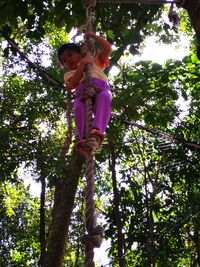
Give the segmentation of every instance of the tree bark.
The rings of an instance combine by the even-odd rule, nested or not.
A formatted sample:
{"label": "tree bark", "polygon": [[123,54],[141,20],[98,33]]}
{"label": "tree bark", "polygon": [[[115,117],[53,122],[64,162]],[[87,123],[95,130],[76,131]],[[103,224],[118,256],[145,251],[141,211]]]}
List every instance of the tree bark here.
{"label": "tree bark", "polygon": [[45,178],[42,177],[40,181],[41,181],[41,186],[40,203],[40,248],[41,254],[39,264],[40,266],[43,261],[45,250],[46,233],[45,228],[45,223],[46,219],[45,214],[45,199],[46,183]]}
{"label": "tree bark", "polygon": [[199,267],[200,265],[200,229],[199,224],[196,224],[194,234],[194,241],[196,246],[197,256],[197,260]]}
{"label": "tree bark", "polygon": [[66,248],[66,244],[71,215],[73,210],[74,200],[77,188],[79,178],[81,174],[81,171],[84,160],[78,153],[74,152],[71,157],[71,161],[68,165],[63,167],[64,174],[58,183],[55,190],[54,204],[52,214],[52,219],[50,227],[49,234],[47,241],[47,246],[46,251],[42,265],[42,267],[62,267],[63,265],[64,253]]}
{"label": "tree bark", "polygon": [[124,238],[122,230],[123,227],[122,226],[121,216],[119,206],[120,208],[120,197],[119,192],[117,187],[116,170],[116,156],[114,150],[114,146],[112,142],[110,141],[111,160],[110,167],[111,171],[111,175],[113,187],[114,201],[114,216],[117,229],[117,241],[118,255],[118,259],[119,267],[123,267],[125,266],[124,249]]}
{"label": "tree bark", "polygon": [[184,6],[188,13],[191,19],[192,24],[196,33],[200,33],[200,0],[186,0],[185,6]]}
{"label": "tree bark", "polygon": [[194,234],[192,235],[190,235],[190,237],[194,243],[196,247],[197,258],[196,261],[198,264],[199,267],[200,265],[200,228],[199,223],[200,215],[198,215],[193,219],[194,229]]}
{"label": "tree bark", "polygon": [[197,56],[199,60],[200,58],[200,0],[186,0],[184,7],[187,11],[191,20],[194,30],[196,34],[197,46]]}

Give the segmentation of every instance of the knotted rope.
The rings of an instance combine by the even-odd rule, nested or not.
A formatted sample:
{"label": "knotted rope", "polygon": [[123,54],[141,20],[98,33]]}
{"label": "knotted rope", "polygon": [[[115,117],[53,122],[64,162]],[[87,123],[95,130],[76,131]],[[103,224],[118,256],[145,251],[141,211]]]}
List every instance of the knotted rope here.
{"label": "knotted rope", "polygon": [[[92,154],[87,158],[86,163],[86,224],[87,234],[83,235],[81,239],[85,247],[85,267],[95,267],[94,258],[94,247],[100,247],[102,242],[103,230],[100,226],[96,226],[95,212],[94,193],[94,155]],[[86,68],[86,80],[85,78],[86,86],[86,90],[83,96],[85,102],[86,110],[86,138],[89,138],[89,133],[92,128],[93,124],[93,98],[96,93],[94,86],[92,85],[91,76],[92,66],[88,64]],[[86,0],[86,32],[92,31],[92,25],[93,9],[96,5],[96,1],[92,0]],[[83,55],[93,50],[93,45],[91,41],[87,39],[84,46],[82,47]]]}
{"label": "knotted rope", "polygon": [[179,17],[177,13],[173,8],[174,8],[174,4],[171,4],[170,9],[168,15],[169,21],[173,23],[172,24],[175,26],[179,26],[180,25],[180,21]]}
{"label": "knotted rope", "polygon": [[[94,193],[94,155],[92,154],[87,158],[86,163],[86,213],[85,211],[86,219],[86,226],[87,234],[84,234],[81,239],[82,242],[85,246],[85,267],[95,267],[94,258],[94,249],[95,247],[99,248],[101,246],[104,229],[100,226],[96,226],[95,210]],[[86,138],[89,138],[89,133],[92,128],[93,124],[93,99],[96,93],[94,86],[92,84],[91,78],[92,66],[88,64],[86,68],[86,76],[85,80],[86,86],[86,90],[82,97],[84,99],[86,108]],[[86,32],[91,32],[92,28],[93,9],[96,5],[96,0],[85,0],[86,14]],[[112,0],[108,1],[100,0],[97,2],[120,3],[145,3],[149,4],[151,3],[155,4],[176,3],[180,3],[181,0],[168,1],[162,0],[125,0]],[[94,50],[92,41],[89,39],[87,39],[82,47],[82,51],[83,55]]]}

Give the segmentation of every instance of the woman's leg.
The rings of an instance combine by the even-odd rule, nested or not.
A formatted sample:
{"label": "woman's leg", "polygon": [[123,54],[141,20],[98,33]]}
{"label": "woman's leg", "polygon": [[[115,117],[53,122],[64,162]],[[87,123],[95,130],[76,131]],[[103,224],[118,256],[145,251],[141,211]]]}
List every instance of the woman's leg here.
{"label": "woman's leg", "polygon": [[99,92],[96,97],[96,100],[94,106],[94,122],[93,127],[99,129],[103,134],[105,131],[107,126],[110,119],[111,113],[111,104],[112,96],[110,90],[109,91],[106,87],[105,90],[99,90]]}

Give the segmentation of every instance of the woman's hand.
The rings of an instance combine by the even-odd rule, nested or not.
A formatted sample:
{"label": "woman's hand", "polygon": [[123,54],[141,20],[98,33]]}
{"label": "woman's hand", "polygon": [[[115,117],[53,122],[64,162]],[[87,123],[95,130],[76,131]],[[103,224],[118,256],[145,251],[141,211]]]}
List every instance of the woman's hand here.
{"label": "woman's hand", "polygon": [[93,64],[94,60],[94,59],[90,52],[87,52],[86,55],[82,60],[86,66],[88,64]]}
{"label": "woman's hand", "polygon": [[85,33],[85,37],[86,39],[91,37],[95,39],[97,36],[95,32],[90,31]]}

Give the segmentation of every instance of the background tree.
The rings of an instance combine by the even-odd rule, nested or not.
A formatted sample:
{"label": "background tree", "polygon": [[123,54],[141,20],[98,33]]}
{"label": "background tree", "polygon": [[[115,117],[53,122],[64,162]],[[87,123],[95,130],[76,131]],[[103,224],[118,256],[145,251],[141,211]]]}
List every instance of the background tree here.
{"label": "background tree", "polygon": [[[113,5],[97,3],[94,25],[97,31],[106,36],[116,47],[111,57],[111,68],[115,63],[120,73],[110,79],[113,90],[113,115],[104,144],[96,156],[96,184],[97,208],[103,212],[106,237],[110,242],[109,254],[112,266],[154,266],[198,266],[200,257],[199,246],[199,160],[199,62],[194,53],[194,43],[191,41],[191,54],[181,61],[169,60],[162,65],[149,61],[141,61],[134,64],[122,64],[123,58],[140,52],[141,46],[146,37],[156,34],[161,42],[171,43],[179,38],[177,29],[171,26],[163,17],[167,9],[162,6],[130,4]],[[62,85],[62,72],[56,59],[56,49],[64,42],[68,41],[68,34],[73,27],[79,27],[85,23],[85,13],[83,1],[62,1],[16,1],[9,4],[6,0],[0,3],[1,67],[2,77],[0,99],[1,114],[0,141],[1,207],[2,240],[1,245],[1,266],[36,266],[44,260],[44,246],[47,242],[46,266],[61,266],[63,262],[67,266],[80,266],[83,262],[83,248],[79,241],[79,235],[84,231],[80,225],[84,208],[83,199],[83,186],[79,179],[84,178],[83,159],[73,151],[74,136],[68,152],[64,160],[60,155],[67,129],[64,119],[65,109],[65,98]],[[40,223],[38,200],[30,197],[23,185],[18,170],[22,165],[31,170],[32,177],[42,185],[40,208]],[[189,36],[194,35],[187,12],[183,12],[180,30]],[[180,98],[187,104],[187,110],[183,111],[179,105]],[[27,235],[19,234],[20,228],[26,229]],[[70,223],[73,207],[75,211]],[[23,53],[28,57],[30,61],[23,57]],[[115,198],[115,210],[112,206]],[[30,203],[36,203],[33,209]],[[65,249],[66,241],[70,245]],[[19,57],[19,50],[23,52]],[[17,206],[21,203],[23,208]]]}

